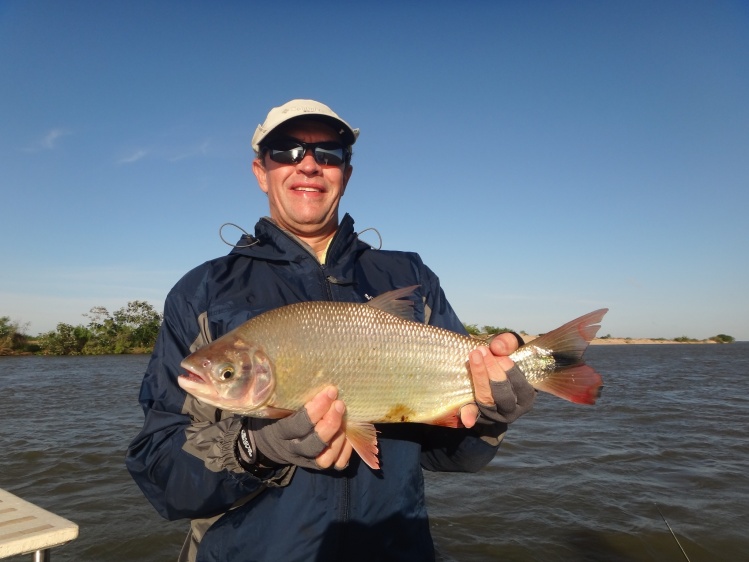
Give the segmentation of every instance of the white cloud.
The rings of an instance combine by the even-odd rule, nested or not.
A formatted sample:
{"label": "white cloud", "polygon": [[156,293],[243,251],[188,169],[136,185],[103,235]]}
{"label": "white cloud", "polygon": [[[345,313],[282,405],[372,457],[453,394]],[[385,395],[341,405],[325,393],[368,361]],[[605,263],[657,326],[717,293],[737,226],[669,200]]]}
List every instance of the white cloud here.
{"label": "white cloud", "polygon": [[213,151],[213,144],[210,138],[191,145],[174,145],[164,142],[151,143],[147,148],[141,148],[133,149],[129,152],[121,151],[124,155],[116,160],[117,165],[125,165],[137,162],[147,157],[155,161],[171,162],[172,163],[190,159],[207,157]]}
{"label": "white cloud", "polygon": [[203,157],[207,155],[210,144],[210,139],[203,141],[203,144],[186,149],[172,157],[168,159],[170,162],[174,162],[188,158]]}
{"label": "white cloud", "polygon": [[48,149],[53,149],[58,139],[71,133],[61,129],[53,129],[47,133],[42,142],[43,146]]}
{"label": "white cloud", "polygon": [[119,159],[117,163],[121,165],[124,164],[130,164],[139,161],[147,155],[147,151],[143,149],[138,149],[129,155]]}
{"label": "white cloud", "polygon": [[60,138],[74,134],[71,131],[60,128],[56,128],[50,130],[42,136],[42,138],[36,141],[29,147],[23,150],[27,152],[38,152],[44,150],[54,150],[57,146]]}

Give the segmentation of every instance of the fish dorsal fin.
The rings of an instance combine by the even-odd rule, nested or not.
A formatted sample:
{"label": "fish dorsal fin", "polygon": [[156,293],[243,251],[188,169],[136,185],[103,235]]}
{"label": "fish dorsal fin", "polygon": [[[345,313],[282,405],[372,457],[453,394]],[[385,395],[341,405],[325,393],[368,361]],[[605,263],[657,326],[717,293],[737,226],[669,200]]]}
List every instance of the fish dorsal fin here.
{"label": "fish dorsal fin", "polygon": [[406,320],[414,321],[414,303],[410,300],[404,300],[404,298],[412,295],[419,285],[415,285],[394,290],[384,293],[374,298],[367,303],[368,305]]}

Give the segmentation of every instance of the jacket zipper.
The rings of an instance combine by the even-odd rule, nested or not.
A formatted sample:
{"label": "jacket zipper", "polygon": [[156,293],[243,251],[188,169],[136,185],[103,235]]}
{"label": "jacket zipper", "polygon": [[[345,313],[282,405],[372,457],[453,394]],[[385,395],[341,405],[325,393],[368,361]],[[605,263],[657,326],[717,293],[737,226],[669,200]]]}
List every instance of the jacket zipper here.
{"label": "jacket zipper", "polygon": [[[282,229],[271,220],[269,220],[270,224],[313,257],[319,268],[324,281],[325,289],[328,301],[334,301],[333,295],[331,289],[331,285],[336,284],[340,284],[340,281],[333,276],[325,274],[327,269],[325,264],[320,263],[317,257],[311,249],[307,245],[302,243],[296,236]],[[349,477],[343,475],[342,480],[341,521],[345,523],[349,520],[350,500],[350,481]],[[328,247],[328,251],[333,247],[341,229],[337,229]]]}
{"label": "jacket zipper", "polygon": [[[331,284],[340,284],[339,280],[333,276],[326,274],[326,268],[325,264],[320,263],[318,258],[308,245],[303,243],[294,235],[281,228],[271,220],[266,219],[270,224],[294,243],[307,253],[311,255],[320,269],[321,274],[323,278],[326,296],[326,300],[330,301],[334,301],[333,295],[331,289]],[[328,249],[332,248],[341,229],[337,229],[328,247]]]}

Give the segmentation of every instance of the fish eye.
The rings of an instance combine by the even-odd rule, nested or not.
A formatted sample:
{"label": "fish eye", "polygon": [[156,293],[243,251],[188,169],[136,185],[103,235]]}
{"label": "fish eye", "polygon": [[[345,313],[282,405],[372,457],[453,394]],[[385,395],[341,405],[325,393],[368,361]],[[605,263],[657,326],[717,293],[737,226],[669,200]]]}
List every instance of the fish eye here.
{"label": "fish eye", "polygon": [[232,365],[222,365],[218,370],[218,376],[221,381],[226,381],[231,379],[234,375],[235,371]]}

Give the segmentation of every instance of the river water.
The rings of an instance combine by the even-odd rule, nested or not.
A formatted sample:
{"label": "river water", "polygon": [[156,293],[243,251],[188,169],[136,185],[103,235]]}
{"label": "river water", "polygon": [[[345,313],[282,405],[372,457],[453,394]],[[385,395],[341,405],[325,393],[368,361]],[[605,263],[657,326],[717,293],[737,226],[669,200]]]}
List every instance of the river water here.
{"label": "river water", "polygon": [[[606,385],[601,399],[595,407],[576,406],[547,395],[540,395],[533,410],[513,425],[495,461],[478,474],[426,474],[426,482],[431,524],[440,561],[685,561],[680,544],[691,561],[749,560],[749,342],[726,345],[623,345],[590,347],[585,358],[603,374]],[[0,357],[0,487],[79,524],[80,538],[52,552],[54,562],[112,561],[155,562],[175,560],[186,530],[186,523],[162,521],[140,493],[124,467],[124,450],[143,422],[137,397],[141,377],[148,360],[146,356],[106,356],[102,357]],[[30,559],[25,556],[9,558],[11,562]]]}

